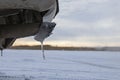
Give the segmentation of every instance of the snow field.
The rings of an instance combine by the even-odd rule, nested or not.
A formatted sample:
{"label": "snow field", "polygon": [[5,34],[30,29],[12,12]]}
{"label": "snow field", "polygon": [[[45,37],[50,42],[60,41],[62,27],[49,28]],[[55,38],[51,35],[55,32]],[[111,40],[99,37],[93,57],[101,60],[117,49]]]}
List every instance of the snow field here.
{"label": "snow field", "polygon": [[46,59],[47,60],[43,60],[41,51],[39,50],[5,50],[4,52],[4,56],[2,57],[0,57],[0,71],[1,73],[5,73],[5,75],[12,76],[24,76],[31,80],[120,80],[120,52],[94,51],[52,51],[54,50],[49,51],[45,51]]}

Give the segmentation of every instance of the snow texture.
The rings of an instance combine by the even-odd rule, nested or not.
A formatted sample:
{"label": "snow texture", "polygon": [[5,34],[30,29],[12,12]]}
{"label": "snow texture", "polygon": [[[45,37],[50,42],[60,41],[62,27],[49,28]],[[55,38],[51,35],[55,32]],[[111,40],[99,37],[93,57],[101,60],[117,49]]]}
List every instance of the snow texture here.
{"label": "snow texture", "polygon": [[[42,59],[42,55],[40,50],[5,50],[4,52],[4,56],[2,57],[0,57],[0,80],[120,80],[120,52],[94,51],[51,51],[45,51],[46,56],[46,60],[44,60]],[[10,78],[7,78],[8,77]]]}

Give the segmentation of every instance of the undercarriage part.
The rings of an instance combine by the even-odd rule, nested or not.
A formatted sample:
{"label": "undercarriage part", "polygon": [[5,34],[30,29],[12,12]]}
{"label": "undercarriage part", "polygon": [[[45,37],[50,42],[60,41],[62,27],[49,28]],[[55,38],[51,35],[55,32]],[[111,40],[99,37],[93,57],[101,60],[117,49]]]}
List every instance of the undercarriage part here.
{"label": "undercarriage part", "polygon": [[4,9],[6,10],[0,10],[0,22],[1,26],[3,24],[21,24],[34,23],[38,23],[36,22],[41,23],[42,19],[41,16],[42,18],[43,13],[45,12],[46,14],[45,10],[44,12],[40,12],[32,10],[22,9],[6,9],[8,10]]}
{"label": "undercarriage part", "polygon": [[6,38],[3,45],[3,48],[5,48],[9,47],[13,44],[16,39],[17,38]]}
{"label": "undercarriage part", "polygon": [[[1,14],[0,16],[3,16],[1,17],[0,18],[0,38],[18,38],[22,37],[31,36],[38,32],[40,26],[42,22],[42,18],[41,14],[43,15],[41,11],[41,13],[37,11],[23,9],[21,10],[13,10],[9,11],[11,10],[5,10],[7,11],[3,10],[0,10],[1,11],[2,11],[6,14]],[[12,13],[11,14],[7,14],[7,12],[8,11],[8,13]]]}
{"label": "undercarriage part", "polygon": [[7,48],[11,46],[13,46],[11,45],[15,42],[16,38],[8,38],[0,40],[1,45],[0,48],[1,52],[1,56],[3,56],[3,49]]}
{"label": "undercarriage part", "polygon": [[45,12],[40,12],[32,10],[20,9],[13,9],[9,10],[0,10],[0,48],[1,50],[5,48],[7,48],[13,44],[17,37],[18,38],[29,36],[36,35],[34,34],[38,33],[40,27],[42,23],[42,16],[45,15]]}
{"label": "undercarriage part", "polygon": [[33,23],[29,24],[22,24],[8,25],[0,25],[0,39],[3,38],[19,38],[23,37],[30,36],[34,35],[39,31],[40,23]]}
{"label": "undercarriage part", "polygon": [[3,17],[8,16],[17,14],[21,11],[18,9],[11,9],[13,10],[9,9],[1,9],[0,12],[0,17],[1,17],[5,16]]}

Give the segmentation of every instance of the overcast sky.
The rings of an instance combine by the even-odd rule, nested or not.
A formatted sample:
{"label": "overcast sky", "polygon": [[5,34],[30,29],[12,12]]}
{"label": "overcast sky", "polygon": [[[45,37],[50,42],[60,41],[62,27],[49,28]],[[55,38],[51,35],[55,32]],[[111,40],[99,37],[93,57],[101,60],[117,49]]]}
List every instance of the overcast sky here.
{"label": "overcast sky", "polygon": [[[57,25],[53,32],[53,35],[46,39],[45,43],[48,44],[58,45],[73,46],[120,46],[120,0],[59,0],[60,11],[59,13],[53,21],[57,23]],[[37,42],[32,39],[32,37],[29,38],[21,39],[16,42],[17,43],[23,42],[27,44],[38,44]],[[26,42],[23,41],[28,41]]]}

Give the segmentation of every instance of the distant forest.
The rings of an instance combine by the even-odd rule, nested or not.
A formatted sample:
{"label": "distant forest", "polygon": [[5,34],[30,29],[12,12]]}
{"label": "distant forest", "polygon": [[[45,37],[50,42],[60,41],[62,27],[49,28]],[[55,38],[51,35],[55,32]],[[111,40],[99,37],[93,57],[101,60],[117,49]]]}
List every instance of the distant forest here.
{"label": "distant forest", "polygon": [[[95,48],[89,47],[64,47],[54,46],[48,45],[44,45],[44,49],[47,50],[95,50]],[[23,46],[13,46],[9,49],[27,49],[36,50],[40,50],[41,48],[41,46],[40,45],[32,46],[25,45]]]}
{"label": "distant forest", "polygon": [[[48,45],[44,45],[44,50],[66,50],[79,51],[120,51],[120,47],[64,47],[54,46]],[[40,45],[32,46],[25,45],[23,46],[13,46],[9,49],[25,49],[36,50],[40,50],[41,48],[41,46]]]}

